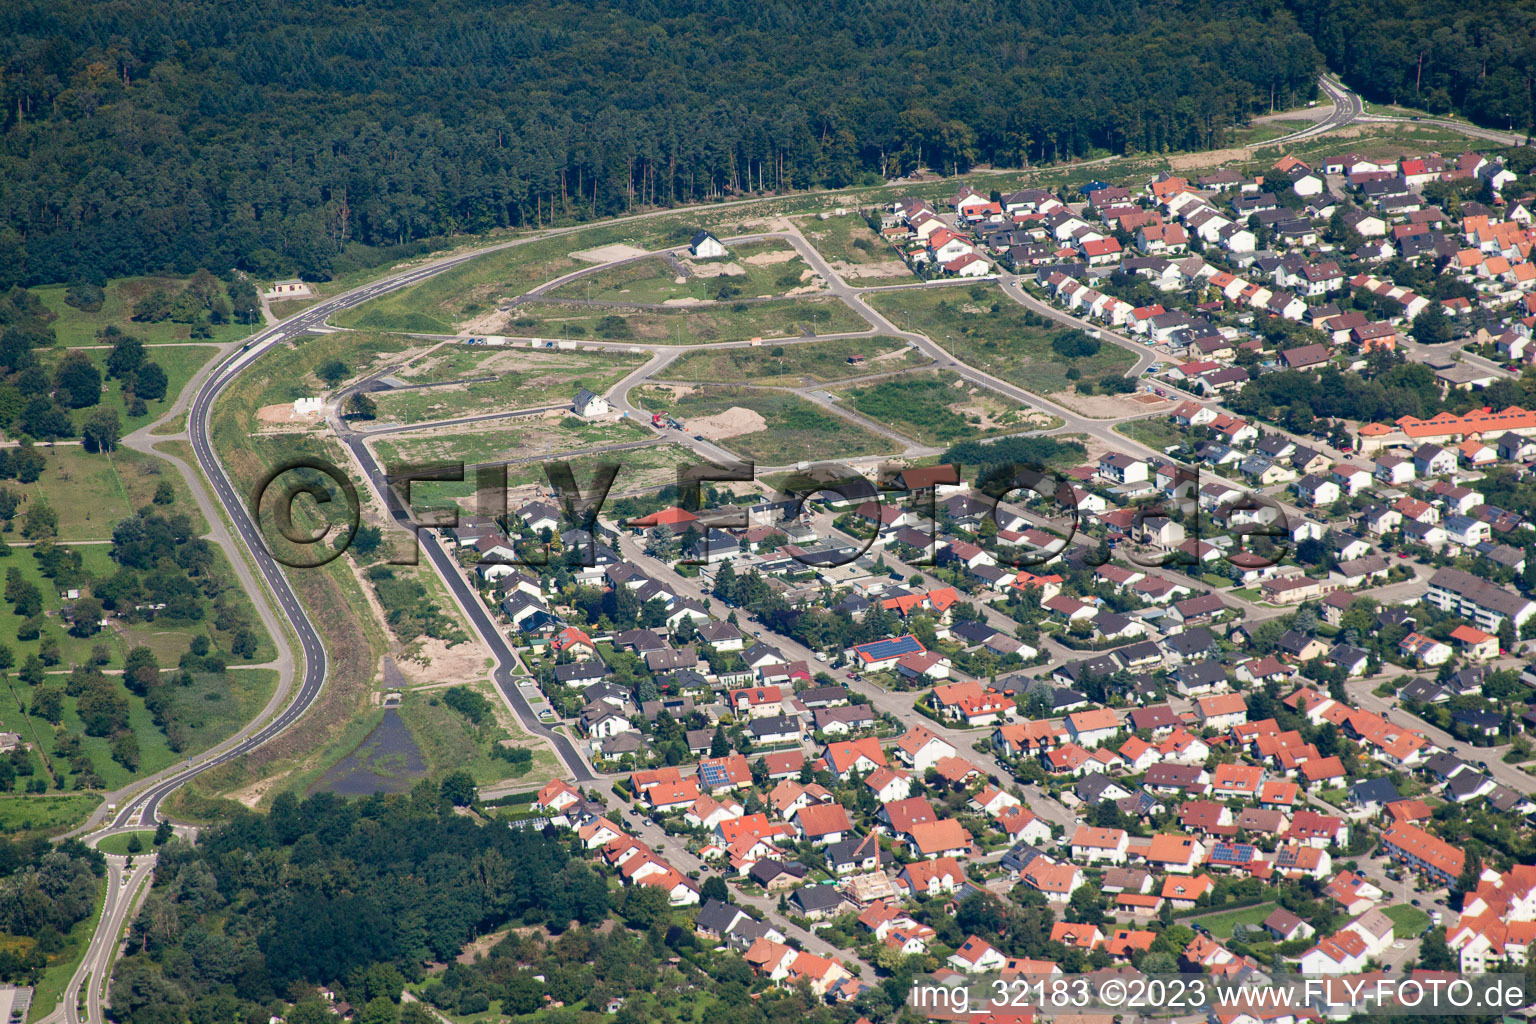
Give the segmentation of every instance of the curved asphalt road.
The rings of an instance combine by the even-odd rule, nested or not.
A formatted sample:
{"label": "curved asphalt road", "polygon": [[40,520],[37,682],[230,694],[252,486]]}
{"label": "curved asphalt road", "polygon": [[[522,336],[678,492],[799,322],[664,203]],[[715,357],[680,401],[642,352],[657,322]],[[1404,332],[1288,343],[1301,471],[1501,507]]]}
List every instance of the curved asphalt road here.
{"label": "curved asphalt road", "polygon": [[[189,410],[189,432],[195,458],[260,573],[277,600],[299,642],[304,662],[303,676],[291,702],[266,726],[235,744],[188,761],[184,769],[131,796],[112,816],[108,829],[155,825],[160,804],[168,795],[195,775],[249,753],[291,726],[311,707],[323,687],[328,665],[324,644],[280,567],[272,557],[249,507],[250,496],[238,493],[215,454],[210,436],[210,419],[213,403],[234,379],[266,351],[322,327],[326,319],[340,311],[419,282],[496,249],[524,243],[520,240],[457,255],[380,280],[334,297],[256,335],[242,350],[210,374],[193,398]],[[591,775],[578,754],[568,764],[580,780]],[[525,700],[518,711],[534,717]]]}
{"label": "curved asphalt road", "polygon": [[[462,569],[441,544],[435,531],[424,529],[415,533],[419,550],[424,551],[477,633],[490,649],[498,664],[492,677],[527,732],[547,739],[577,783],[590,783],[597,778],[568,735],[551,727],[539,719],[518,685],[519,678],[529,678],[515,652],[491,616],[479,594],[469,585]],[[366,436],[346,430],[337,432],[363,469],[376,492],[382,496],[391,517],[404,529],[411,529],[411,516],[387,484],[385,472],[365,444]],[[648,441],[610,446],[595,451],[626,449],[656,442]]]}
{"label": "curved asphalt road", "polygon": [[[160,801],[194,775],[247,753],[291,726],[313,704],[323,684],[327,665],[324,646],[280,568],[272,558],[247,507],[247,499],[236,492],[215,455],[209,436],[209,416],[216,397],[266,350],[321,327],[335,313],[427,279],[488,252],[524,243],[532,239],[520,239],[452,256],[361,287],[325,301],[261,333],[206,380],[192,400],[189,425],[195,457],[298,636],[305,663],[304,675],[295,697],[267,726],[232,746],[198,760],[131,798],[113,817],[111,828],[155,823]],[[513,679],[520,662],[463,578],[457,566],[430,534],[421,536],[421,544],[497,657],[496,682],[529,730],[547,737],[578,781],[590,781],[592,773],[570,739],[539,721]],[[1322,134],[1361,118],[1364,106],[1353,92],[1324,76],[1319,83],[1335,104],[1333,113],[1315,125],[1268,143],[1287,142]],[[929,339],[900,331],[860,300],[850,303],[874,328],[914,342],[927,354],[961,373],[972,368],[958,364]],[[847,303],[856,291],[840,281],[795,232],[788,238],[832,286],[832,293]],[[359,437],[349,434],[343,438],[372,478],[380,493],[387,494],[380,468]],[[533,288],[529,295],[539,295],[594,268],[584,268]],[[408,522],[408,513],[391,503],[391,513],[398,522]],[[580,228],[554,229],[532,238],[563,234]],[[624,386],[617,397],[622,406],[628,389]],[[763,236],[785,237],[785,233],[771,231]],[[625,219],[642,219],[660,212]]]}

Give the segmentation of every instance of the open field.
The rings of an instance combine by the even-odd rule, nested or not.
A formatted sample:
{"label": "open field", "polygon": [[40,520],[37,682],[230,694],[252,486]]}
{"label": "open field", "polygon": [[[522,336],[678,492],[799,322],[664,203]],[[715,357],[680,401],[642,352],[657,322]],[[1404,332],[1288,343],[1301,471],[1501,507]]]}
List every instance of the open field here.
{"label": "open field", "polygon": [[[419,376],[408,371],[398,375],[411,383],[424,383],[431,380],[494,375],[495,379],[416,390],[374,392],[379,420],[410,423],[569,402],[581,387],[601,394],[646,361],[644,356],[615,353],[584,353],[553,350],[494,349],[495,357],[482,360],[479,366],[451,376],[434,364],[435,355],[424,361]],[[456,351],[450,359],[454,364],[464,361]]]}
{"label": "open field", "polygon": [[732,225],[746,213],[701,210],[627,223],[594,225],[575,232],[513,246],[481,257],[421,283],[339,314],[334,321],[337,325],[399,331],[453,333],[461,322],[493,310],[497,303],[523,294],[530,288],[592,263],[574,254],[610,245],[624,245],[647,251],[685,245],[702,224],[722,237],[744,233]]}
{"label": "open field", "polygon": [[107,836],[98,841],[97,849],[104,853],[126,856],[130,853],[128,846],[132,837],[137,836],[141,845],[141,853],[153,851],[153,838],[155,833],[152,829],[139,831],[118,833]]}
{"label": "open field", "polygon": [[348,370],[347,380],[353,380],[424,351],[435,343],[394,334],[359,331],[301,337],[288,346],[269,353],[245,374],[252,382],[255,404],[236,412],[251,434],[257,430],[256,411],[263,407],[275,404],[291,404],[295,399],[314,396],[332,389],[314,373],[321,366],[332,360],[339,360]]}
{"label": "open field", "polygon": [[42,795],[0,797],[0,832],[13,841],[30,835],[66,831],[84,821],[101,802],[101,797],[91,793],[55,793]]}
{"label": "open field", "polygon": [[844,279],[855,285],[897,283],[911,281],[914,277],[893,247],[872,229],[859,213],[851,213],[844,216],[832,216],[825,220],[809,217],[797,221],[803,235]]}
{"label": "open field", "polygon": [[1149,417],[1149,418],[1127,421],[1117,424],[1114,429],[1118,433],[1160,451],[1165,448],[1181,441],[1184,436],[1170,420],[1162,417]]}
{"label": "open field", "polygon": [[1094,356],[1066,361],[1053,350],[1050,342],[1063,328],[1046,325],[992,286],[978,285],[968,288],[909,289],[876,293],[869,297],[874,307],[904,328],[910,315],[911,330],[922,332],[945,349],[953,348],[957,359],[1038,394],[1047,394],[1067,389],[1071,385],[1065,375],[1068,368],[1076,368],[1083,378],[1093,379],[1126,372],[1136,363],[1132,352],[1106,341]]}
{"label": "open field", "polygon": [[1034,429],[1046,429],[1060,424],[1056,417],[1024,407],[990,390],[969,383],[950,371],[929,371],[895,377],[841,390],[855,410],[927,445],[942,445],[964,440]]}
{"label": "open field", "polygon": [[[1367,159],[1397,158],[1406,155],[1421,155],[1428,152],[1460,152],[1470,144],[1467,137],[1451,130],[1431,125],[1408,125],[1361,123],[1286,147],[1286,152],[1312,164],[1319,157],[1344,151],[1356,153]],[[1271,149],[1257,155],[1248,170],[1255,171],[1272,169],[1275,151]],[[1209,155],[1196,152],[1185,155],[1184,161],[1194,167],[1211,167],[1217,162]]]}
{"label": "open field", "polygon": [[551,454],[598,445],[616,444],[645,439],[652,436],[649,430],[628,419],[599,421],[583,420],[569,413],[552,412],[494,422],[494,426],[471,431],[460,428],[415,432],[376,442],[373,447],[380,460],[386,463],[462,461],[467,465],[493,463],[547,453]]}
{"label": "open field", "polygon": [[[468,770],[480,786],[511,779],[544,780],[563,775],[563,769],[553,753],[521,729],[501,696],[486,679],[465,684],[486,698],[495,713],[495,721],[476,725],[440,701],[441,690],[418,690],[405,692],[400,714],[429,765],[429,778],[438,779],[450,771],[462,768]],[[509,762],[491,754],[492,746],[502,741],[531,750],[533,754],[532,768],[518,773]]]}
{"label": "open field", "polygon": [[[22,513],[34,502],[46,500],[59,516],[57,543],[110,540],[115,525],[151,503],[160,482],[170,481],[175,499],[169,506],[153,506],[162,514],[181,513],[190,516],[196,533],[207,529],[181,478],[159,458],[124,448],[109,454],[87,454],[80,446],[41,446],[49,464],[38,481],[27,485],[8,480],[3,485],[24,498]],[[218,631],[211,617],[195,622],[118,623],[88,642],[68,636],[55,620],[48,631],[58,633],[66,660],[84,661],[93,643],[107,642],[117,665],[126,651],[124,644],[144,643],[154,649],[163,664],[174,664],[196,635],[206,635],[215,646],[228,650],[232,635]],[[30,548],[16,548],[4,564],[7,569],[14,566],[43,591],[45,613],[55,616],[61,604],[55,582],[42,578]],[[112,575],[117,569],[107,544],[79,544],[86,577],[100,578]],[[256,663],[275,657],[275,647],[261,628],[247,595],[236,591],[228,598],[244,609],[259,638]],[[13,642],[18,621],[8,605],[0,609],[0,642]],[[230,571],[223,551],[213,547],[213,574],[226,579]],[[15,646],[18,662],[35,650],[36,641],[23,641]],[[15,532],[7,538],[18,542]]]}
{"label": "open field", "polygon": [[[68,289],[67,285],[46,285],[30,289],[58,318],[52,324],[61,348],[101,344],[98,332],[108,326],[115,326],[124,333],[140,338],[148,345],[191,341],[191,326],[166,320],[156,323],[133,321],[134,302],[158,288],[174,295],[182,290],[186,281],[176,278],[152,276],[110,280],[104,289],[105,300],[100,311],[90,312],[68,305],[64,300]],[[215,344],[239,340],[259,329],[259,325],[232,324],[212,325],[212,338],[198,340]]]}
{"label": "open field", "polygon": [[[675,263],[662,256],[653,256],[597,271],[561,285],[550,292],[551,297],[653,304],[683,300],[702,301],[743,296],[780,296],[797,289],[823,286],[792,245],[775,239],[729,246],[727,256],[712,260],[696,260],[683,253]],[[680,275],[677,270],[679,266],[687,272]]]}
{"label": "open field", "polygon": [[[270,697],[278,678],[274,670],[233,668],[223,675],[193,673],[190,686],[168,686],[165,691],[170,703],[166,711],[168,720],[181,723],[182,749],[173,750],[142,699],[123,690],[120,677],[109,677],[129,705],[128,727],[138,740],[139,762],[134,770],[113,759],[109,737],[87,735],[77,710],[77,698],[65,695],[61,725],[68,735],[78,738],[80,752],[87,756],[106,789],[116,789],[203,750],[229,736],[254,717]],[[0,691],[0,700],[6,709],[5,719],[26,723],[19,729],[28,739],[39,736],[58,770],[68,765],[54,757],[53,725],[40,717],[13,711],[18,699],[30,710],[33,689],[13,680],[10,688]],[[47,678],[42,686],[62,684],[61,675]]]}
{"label": "open field", "polygon": [[[8,602],[0,606],[0,641],[15,649],[17,664],[23,663],[29,654],[38,653],[42,638],[52,636],[59,642],[63,666],[86,663],[94,645],[105,642],[113,657],[112,664],[120,665],[126,652],[110,628],[93,637],[81,638],[70,635],[58,614],[65,603],[54,580],[44,577],[33,555],[33,549],[17,548],[0,566],[7,575],[14,568],[21,578],[36,585],[41,593],[43,613],[46,621],[39,640],[17,641],[17,632],[24,619],[16,614],[16,606]],[[76,547],[82,558],[83,570],[86,577],[110,575],[117,569],[109,556],[107,546]]]}
{"label": "open field", "polygon": [[[99,405],[71,411],[77,433],[85,420],[100,408],[107,408],[116,412],[122,425],[122,434],[126,434],[158,418],[176,399],[193,375],[219,351],[212,345],[177,345],[150,350],[147,357],[165,371],[168,381],[166,394],[163,399],[146,402],[147,410],[143,416],[129,417],[120,380],[106,380],[106,366],[110,349],[92,349],[86,352],[102,375],[105,384]],[[40,362],[50,373],[66,354],[62,348],[40,351]]]}
{"label": "open field", "polygon": [[[46,467],[37,482],[25,484],[12,480],[0,484],[25,499],[18,513],[18,520],[34,502],[45,501],[58,515],[57,539],[61,542],[110,539],[116,522],[133,514],[134,507],[115,467],[122,452],[90,454],[78,445],[44,445],[36,448],[47,460]],[[6,537],[12,541],[21,539],[18,533]]]}
{"label": "open field", "polygon": [[[807,381],[829,382],[870,374],[906,369],[926,364],[930,360],[905,342],[893,338],[871,336],[758,347],[702,350],[686,354],[662,370],[659,376],[668,380],[798,386]],[[862,357],[862,363],[854,364],[848,360],[855,356]]]}
{"label": "open field", "polygon": [[715,342],[745,341],[754,338],[787,338],[824,334],[858,332],[868,329],[868,324],[842,302],[828,298],[787,298],[760,302],[722,302],[662,309],[632,309],[586,306],[568,303],[536,302],[517,306],[512,312],[509,334],[534,334],[577,339],[590,337],[610,341],[636,340],[651,343],[684,345]]}
{"label": "open field", "polygon": [[1403,939],[1416,937],[1431,925],[1431,919],[1428,913],[1421,909],[1407,904],[1399,904],[1382,908],[1382,912],[1394,923],[1394,938]]}
{"label": "open field", "polygon": [[651,385],[632,392],[633,399],[644,408],[675,415],[685,423],[688,434],[698,433],[761,465],[773,466],[805,461],[858,457],[892,451],[896,444],[822,410],[796,395],[737,386],[708,387],[704,389]]}
{"label": "open field", "polygon": [[[550,457],[569,461],[578,487],[585,493],[600,464],[617,463],[621,467],[610,494],[648,493],[668,484],[676,485],[676,470],[679,465],[695,465],[700,459],[682,444],[658,442],[650,445],[597,454],[569,456],[556,451]],[[475,511],[473,504],[476,483],[473,472],[463,482],[421,482],[412,486],[412,507],[419,511],[445,508],[456,503],[462,511]],[[535,488],[548,488],[549,482],[542,460],[507,466],[508,504],[514,507],[521,501],[531,499]],[[418,459],[417,450],[409,441],[397,448],[400,458]],[[433,457],[422,457],[420,461],[433,461]],[[508,457],[503,451],[494,457]]]}
{"label": "open field", "polygon": [[1285,118],[1257,123],[1250,126],[1230,129],[1227,134],[1227,144],[1233,146],[1243,146],[1258,145],[1311,126],[1317,122],[1299,114],[1294,118]]}
{"label": "open field", "polygon": [[1225,912],[1207,915],[1181,918],[1181,924],[1197,923],[1208,929],[1215,938],[1224,940],[1232,938],[1234,927],[1239,924],[1254,925],[1261,924],[1277,907],[1272,901],[1256,905]]}
{"label": "open field", "polygon": [[410,384],[447,382],[494,374],[503,375],[530,372],[582,371],[605,368],[612,363],[639,365],[643,362],[643,353],[478,345],[447,342],[411,359],[390,375]]}

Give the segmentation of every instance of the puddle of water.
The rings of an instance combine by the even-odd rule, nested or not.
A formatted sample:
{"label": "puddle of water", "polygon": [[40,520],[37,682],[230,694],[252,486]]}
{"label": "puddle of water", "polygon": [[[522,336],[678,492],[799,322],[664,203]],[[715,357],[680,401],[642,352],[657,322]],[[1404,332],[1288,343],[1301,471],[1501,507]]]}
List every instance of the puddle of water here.
{"label": "puddle of water", "polygon": [[326,772],[311,788],[311,792],[328,791],[346,797],[371,795],[375,793],[404,793],[428,773],[426,761],[405,723],[394,709],[386,709],[382,719],[357,748]]}

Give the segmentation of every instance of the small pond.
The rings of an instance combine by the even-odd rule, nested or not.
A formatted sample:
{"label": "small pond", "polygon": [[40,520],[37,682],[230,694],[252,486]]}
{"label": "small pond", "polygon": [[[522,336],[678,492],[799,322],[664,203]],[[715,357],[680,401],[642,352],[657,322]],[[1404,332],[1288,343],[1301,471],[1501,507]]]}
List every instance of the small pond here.
{"label": "small pond", "polygon": [[404,721],[394,708],[385,709],[383,718],[358,747],[327,771],[311,788],[311,792],[328,791],[345,797],[366,796],[379,792],[388,793],[407,793],[414,784],[427,774],[427,763]]}

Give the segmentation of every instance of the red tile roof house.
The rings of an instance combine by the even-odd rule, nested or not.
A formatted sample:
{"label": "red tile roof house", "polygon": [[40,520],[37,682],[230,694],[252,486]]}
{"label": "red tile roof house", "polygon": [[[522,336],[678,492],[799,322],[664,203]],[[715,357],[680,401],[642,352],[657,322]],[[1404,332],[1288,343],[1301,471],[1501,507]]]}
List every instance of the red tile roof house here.
{"label": "red tile roof house", "polygon": [[1077,712],[1067,716],[1067,728],[1074,742],[1080,746],[1089,749],[1096,747],[1112,739],[1122,729],[1117,713],[1110,708],[1098,708],[1086,711]]}
{"label": "red tile roof house", "polygon": [[840,842],[853,827],[845,809],[839,803],[826,804],[815,804],[801,809],[793,818],[793,823],[800,837],[817,843]]}
{"label": "red tile roof house", "polygon": [[897,876],[897,887],[911,894],[937,895],[954,891],[966,881],[963,870],[955,857],[938,857],[931,860],[919,860],[903,866]]}
{"label": "red tile roof house", "polygon": [[1024,870],[1020,877],[1022,882],[1045,895],[1048,901],[1062,904],[1069,902],[1072,893],[1085,882],[1080,868],[1071,864],[1055,864],[1042,856],[1034,859]]}
{"label": "red tile roof house", "polygon": [[1205,849],[1200,841],[1190,836],[1162,833],[1151,836],[1150,844],[1144,848],[1143,858],[1149,866],[1162,868],[1171,873],[1191,875],[1197,866],[1204,861]]}
{"label": "red tile roof house", "polygon": [[927,799],[919,796],[890,802],[883,805],[877,813],[877,820],[889,828],[892,835],[901,838],[906,837],[914,825],[938,820],[939,816]]}
{"label": "red tile roof house", "polygon": [[829,743],[825,757],[826,765],[836,778],[845,779],[854,773],[863,774],[888,764],[877,738],[868,737],[859,740]]}
{"label": "red tile roof house", "polygon": [[1384,851],[1394,860],[1425,876],[1440,885],[1452,885],[1465,865],[1465,851],[1446,842],[1417,827],[1405,823],[1393,826],[1382,838]]}
{"label": "red tile roof house", "polygon": [[915,825],[910,829],[909,848],[914,857],[931,860],[941,857],[967,857],[973,852],[973,837],[956,819],[942,819],[937,821]]}
{"label": "red tile roof house", "polygon": [[693,513],[677,507],[668,507],[643,517],[628,521],[625,525],[631,529],[642,530],[664,525],[670,527],[684,526],[697,521],[698,517]]}
{"label": "red tile roof house", "polygon": [[1219,799],[1234,798],[1252,799],[1257,796],[1264,778],[1264,770],[1257,766],[1233,764],[1221,764],[1216,766],[1212,776],[1211,790],[1212,796]]}
{"label": "red tile roof house", "polygon": [[1241,693],[1229,693],[1204,697],[1197,700],[1197,714],[1202,726],[1224,732],[1248,721],[1248,709],[1246,700]]}
{"label": "red tile roof house", "polygon": [[953,745],[923,725],[917,724],[896,741],[895,755],[915,772],[924,772],[944,757],[954,756],[957,752]]}
{"label": "red tile roof house", "polygon": [[1208,875],[1203,874],[1193,877],[1170,875],[1165,879],[1160,895],[1177,910],[1191,909],[1195,906],[1198,899],[1212,888],[1214,883]]}
{"label": "red tile roof house", "polygon": [[1006,962],[1006,957],[984,940],[974,935],[966,940],[946,962],[956,970],[966,973],[982,973],[999,970]]}
{"label": "red tile roof house", "polygon": [[1089,864],[1103,863],[1122,864],[1126,862],[1128,837],[1123,829],[1093,827],[1086,825],[1079,825],[1071,840],[1072,855],[1074,860]]}

